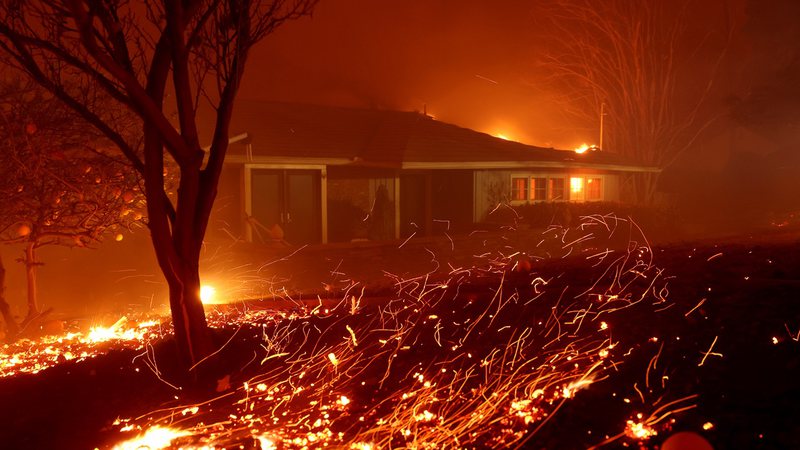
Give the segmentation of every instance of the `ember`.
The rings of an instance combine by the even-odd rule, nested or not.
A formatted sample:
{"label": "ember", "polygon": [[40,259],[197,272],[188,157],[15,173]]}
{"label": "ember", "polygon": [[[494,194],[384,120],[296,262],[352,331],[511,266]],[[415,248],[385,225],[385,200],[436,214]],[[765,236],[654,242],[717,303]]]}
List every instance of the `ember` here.
{"label": "ember", "polygon": [[92,327],[87,333],[77,332],[56,336],[45,336],[35,340],[24,339],[11,344],[5,344],[0,353],[0,378],[22,373],[35,373],[57,364],[68,361],[80,361],[103,354],[113,348],[127,348],[140,349],[149,342],[162,338],[169,331],[169,326],[163,327],[158,320],[146,319],[137,323],[132,323],[124,316],[110,327]]}
{"label": "ember", "polygon": [[[250,309],[228,311],[223,322],[260,341],[259,367],[228,377],[230,391],[201,405],[179,405],[124,422],[121,431],[175,428],[181,447],[234,446],[257,440],[264,448],[301,448],[320,445],[377,448],[400,446],[435,448],[470,445],[500,447],[513,445],[557,411],[557,407],[604,377],[622,356],[617,351],[606,316],[630,308],[648,308],[665,303],[662,272],[653,265],[651,252],[642,236],[615,250],[610,248],[609,236],[622,227],[635,234],[638,229],[628,221],[610,215],[587,218],[578,229],[552,228],[545,232],[538,248],[526,249],[528,253],[560,251],[562,255],[580,255],[592,261],[601,249],[605,266],[598,265],[599,278],[574,286],[558,285],[558,258],[543,260],[528,273],[513,272],[517,252],[489,252],[482,257],[483,264],[451,271],[443,280],[430,274],[410,279],[395,278],[395,295],[381,303],[353,307],[353,297],[346,295],[332,308],[312,308],[305,313],[277,316],[267,312],[255,316]],[[649,438],[654,417],[636,426],[630,424],[622,434],[636,440]],[[192,414],[181,413],[192,407]]]}

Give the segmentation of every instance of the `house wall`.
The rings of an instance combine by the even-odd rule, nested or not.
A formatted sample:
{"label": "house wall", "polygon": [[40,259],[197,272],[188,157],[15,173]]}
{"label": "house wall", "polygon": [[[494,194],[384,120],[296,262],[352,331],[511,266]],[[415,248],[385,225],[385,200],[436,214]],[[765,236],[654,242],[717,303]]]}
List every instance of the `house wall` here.
{"label": "house wall", "polygon": [[620,180],[620,176],[616,174],[607,174],[603,176],[604,184],[604,201],[621,201],[620,186],[621,182]]}
{"label": "house wall", "polygon": [[489,212],[499,203],[508,202],[510,189],[511,171],[497,170],[493,171],[474,171],[474,188],[473,197],[474,201],[473,220],[476,223],[485,221]]}
{"label": "house wall", "polygon": [[[429,179],[430,201],[428,218],[433,223],[415,223],[420,228],[416,235],[420,236],[430,233],[437,235],[443,232],[462,232],[470,230],[474,223],[486,222],[488,214],[500,203],[525,204],[511,201],[511,180],[513,176],[552,177],[564,177],[569,191],[569,176],[599,177],[603,181],[603,201],[620,201],[621,177],[616,174],[574,170],[570,172],[538,170],[466,170],[435,170],[422,173]],[[366,168],[340,168],[330,167],[326,176],[327,242],[349,242],[355,240],[384,240],[396,238],[398,232],[397,197],[400,178],[397,171]],[[221,176],[219,192],[208,230],[207,240],[214,242],[222,242],[246,239],[246,221],[244,191],[244,166],[225,166]],[[382,196],[381,204],[376,211],[376,200]]]}

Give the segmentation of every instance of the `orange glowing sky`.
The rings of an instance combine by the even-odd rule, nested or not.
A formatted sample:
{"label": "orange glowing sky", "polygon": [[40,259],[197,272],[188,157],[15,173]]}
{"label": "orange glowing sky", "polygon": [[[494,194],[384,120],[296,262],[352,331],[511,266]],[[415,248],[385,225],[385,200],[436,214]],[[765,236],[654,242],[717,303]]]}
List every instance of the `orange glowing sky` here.
{"label": "orange glowing sky", "polygon": [[560,128],[557,113],[543,103],[542,94],[534,87],[532,53],[536,50],[530,5],[523,1],[503,1],[502,8],[477,0],[387,1],[338,0],[321,2],[312,19],[289,23],[261,43],[252,54],[241,93],[241,98],[328,104],[344,106],[426,111],[438,119],[510,139],[538,145],[572,148],[586,141],[594,141],[595,129],[580,130]]}
{"label": "orange glowing sky", "polygon": [[[326,0],[319,3],[312,18],[286,23],[253,50],[239,97],[247,99],[272,100],[357,107],[425,111],[440,120],[535,145],[572,149],[584,143],[598,144],[600,118],[592,123],[568,123],[556,92],[549,92],[541,80],[547,76],[535,62],[543,46],[533,1],[519,0],[496,2],[477,0]],[[764,28],[792,28],[781,19],[760,17],[766,13],[786,8],[768,7],[755,8],[752,0],[703,0],[692,2],[686,25],[690,35],[706,35],[710,29],[743,31],[744,40],[732,40],[730,52],[737,54],[725,78],[717,83],[732,88],[720,94],[716,107],[721,107],[724,98],[741,97],[761,81],[768,79],[777,45],[758,41]],[[753,27],[747,22],[754,17],[760,25]],[[722,16],[729,13],[732,22],[726,23]]]}

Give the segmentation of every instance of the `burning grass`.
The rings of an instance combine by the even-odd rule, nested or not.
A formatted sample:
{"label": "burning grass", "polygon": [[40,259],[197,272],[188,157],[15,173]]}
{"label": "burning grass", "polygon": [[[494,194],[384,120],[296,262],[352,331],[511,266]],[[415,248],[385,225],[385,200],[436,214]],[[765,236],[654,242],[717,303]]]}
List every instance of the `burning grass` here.
{"label": "burning grass", "polygon": [[[0,446],[11,448],[105,448],[146,445],[152,448],[294,448],[465,447],[582,448],[598,445],[658,448],[687,431],[703,434],[718,448],[800,448],[793,392],[800,366],[796,298],[798,274],[797,232],[749,236],[657,248],[658,264],[669,268],[676,280],[653,265],[652,252],[635,226],[610,216],[593,216],[576,229],[552,229],[542,235],[512,231],[503,237],[484,233],[467,247],[467,240],[443,241],[452,254],[435,247],[431,258],[415,259],[419,266],[440,268],[421,277],[390,276],[389,282],[360,284],[344,279],[314,299],[278,290],[283,299],[211,306],[208,316],[222,350],[203,364],[218,371],[217,393],[200,395],[175,388],[173,343],[160,333],[170,327],[133,316],[95,336],[109,340],[88,340],[89,330],[68,325],[71,335],[24,343],[0,354],[15,365],[0,382]],[[466,249],[475,249],[473,262],[455,264]],[[292,311],[268,310],[286,302],[296,306]],[[138,338],[129,334],[140,327],[148,332]],[[71,351],[65,343],[85,346]]]}
{"label": "burning grass", "polygon": [[[248,343],[246,363],[229,366],[217,385],[218,396],[200,402],[180,403],[134,418],[118,420],[115,425],[126,435],[114,448],[137,448],[145,443],[151,448],[313,448],[326,446],[352,448],[505,448],[526,442],[569,400],[615,372],[621,361],[648,343],[624,342],[624,334],[614,332],[627,312],[647,313],[670,308],[664,272],[653,264],[652,251],[638,228],[628,221],[612,216],[589,216],[576,228],[550,228],[533,248],[491,250],[475,257],[479,264],[409,279],[394,278],[395,290],[382,301],[369,301],[358,284],[351,284],[334,306],[322,303],[299,314],[277,315],[240,308],[212,315],[219,325],[235,330],[234,336]],[[649,412],[631,416],[626,427],[622,422],[620,434],[607,439],[645,440],[658,432],[672,414],[693,407],[692,397],[674,399],[648,398],[653,391],[648,366],[647,389],[637,390]],[[583,264],[564,263],[564,258],[583,260]]]}
{"label": "burning grass", "polygon": [[137,322],[130,321],[124,316],[108,327],[94,326],[85,332],[77,331],[59,335],[48,335],[33,339],[22,339],[10,344],[4,344],[0,353],[0,378],[25,373],[35,374],[50,367],[69,361],[77,362],[105,354],[111,349],[122,348],[140,349],[149,343],[165,336],[169,329],[169,324],[163,324],[157,319],[147,319]]}

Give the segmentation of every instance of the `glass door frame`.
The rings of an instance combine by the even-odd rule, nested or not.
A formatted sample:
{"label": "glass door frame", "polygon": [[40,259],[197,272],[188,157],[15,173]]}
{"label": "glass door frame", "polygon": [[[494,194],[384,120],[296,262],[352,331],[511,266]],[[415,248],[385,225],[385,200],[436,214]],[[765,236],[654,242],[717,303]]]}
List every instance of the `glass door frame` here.
{"label": "glass door frame", "polygon": [[[253,212],[252,181],[252,171],[261,169],[274,170],[283,170],[290,171],[295,170],[316,171],[320,172],[320,216],[321,243],[325,244],[328,242],[327,211],[327,170],[325,165],[295,164],[244,164],[244,207],[245,213],[248,218],[252,216]],[[245,236],[248,242],[253,242],[253,232],[252,227],[248,223],[245,227]]]}

